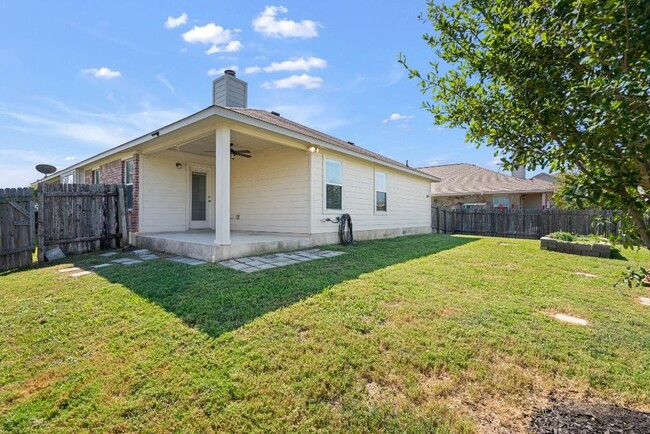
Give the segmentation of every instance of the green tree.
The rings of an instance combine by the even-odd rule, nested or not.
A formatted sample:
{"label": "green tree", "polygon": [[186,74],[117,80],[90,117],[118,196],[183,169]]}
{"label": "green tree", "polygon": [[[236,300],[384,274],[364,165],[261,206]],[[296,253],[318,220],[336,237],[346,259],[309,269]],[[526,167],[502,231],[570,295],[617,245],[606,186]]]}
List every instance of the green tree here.
{"label": "green tree", "polygon": [[450,5],[427,2],[427,14],[419,17],[433,27],[433,32],[422,37],[445,64],[444,72],[440,62],[431,62],[429,71],[423,73],[409,65],[405,56],[400,54],[400,61],[409,71],[410,77],[418,80],[421,91],[431,97],[423,105],[434,115],[435,124],[466,129],[466,141],[497,148],[496,154],[511,156],[503,161],[505,166],[548,167],[554,171],[576,173],[566,179],[572,186],[567,191],[578,192],[584,201],[605,209],[619,209],[627,244],[643,244],[650,249],[650,232],[647,219],[650,207],[650,60],[650,0],[459,0]]}

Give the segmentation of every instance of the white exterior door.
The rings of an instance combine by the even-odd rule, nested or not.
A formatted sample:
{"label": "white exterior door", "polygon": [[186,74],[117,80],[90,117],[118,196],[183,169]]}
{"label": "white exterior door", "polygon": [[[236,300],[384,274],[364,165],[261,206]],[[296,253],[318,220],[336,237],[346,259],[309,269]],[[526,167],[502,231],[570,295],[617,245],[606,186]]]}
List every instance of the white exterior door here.
{"label": "white exterior door", "polygon": [[189,166],[189,229],[210,228],[212,209],[212,175],[213,169],[208,167],[194,166]]}

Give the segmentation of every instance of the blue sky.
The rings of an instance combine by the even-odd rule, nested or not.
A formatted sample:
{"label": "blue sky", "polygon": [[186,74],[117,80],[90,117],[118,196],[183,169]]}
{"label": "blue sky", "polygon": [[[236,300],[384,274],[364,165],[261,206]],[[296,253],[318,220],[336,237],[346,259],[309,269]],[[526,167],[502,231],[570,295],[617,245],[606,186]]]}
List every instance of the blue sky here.
{"label": "blue sky", "polygon": [[400,161],[416,166],[465,162],[496,168],[492,149],[465,144],[463,131],[446,129],[433,125],[431,115],[420,107],[424,97],[397,61],[398,52],[404,52],[413,66],[424,68],[433,55],[420,36],[431,28],[416,18],[425,8],[425,1],[351,1],[305,2],[211,1],[159,2],[152,8],[149,2],[116,1],[106,2],[42,2],[3,0],[3,34],[0,45],[0,187],[23,187],[40,176],[33,168],[38,163],[50,163],[60,169],[211,105],[211,81],[228,68],[237,69],[237,76],[249,83],[249,107],[279,111],[281,115]]}

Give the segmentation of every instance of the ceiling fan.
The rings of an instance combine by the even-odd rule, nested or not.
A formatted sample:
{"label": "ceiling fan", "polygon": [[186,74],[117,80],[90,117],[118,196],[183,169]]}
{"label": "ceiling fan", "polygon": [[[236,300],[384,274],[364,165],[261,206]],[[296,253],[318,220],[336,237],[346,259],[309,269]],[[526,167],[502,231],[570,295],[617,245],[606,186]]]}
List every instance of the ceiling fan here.
{"label": "ceiling fan", "polygon": [[[231,147],[230,152],[231,159],[233,159],[237,156],[240,156],[246,158],[250,158],[252,157],[251,152],[250,150],[237,150],[233,149],[234,144],[231,143],[230,146]],[[213,153],[216,151],[211,150],[207,150],[206,153]]]}

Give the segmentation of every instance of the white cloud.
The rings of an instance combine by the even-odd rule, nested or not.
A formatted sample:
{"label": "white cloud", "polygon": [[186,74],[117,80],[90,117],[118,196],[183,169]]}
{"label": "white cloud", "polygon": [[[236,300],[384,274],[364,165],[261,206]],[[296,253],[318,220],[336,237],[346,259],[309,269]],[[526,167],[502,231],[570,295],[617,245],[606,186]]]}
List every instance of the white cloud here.
{"label": "white cloud", "polygon": [[77,158],[73,156],[69,156],[62,159],[65,161],[73,161],[77,159]]}
{"label": "white cloud", "polygon": [[99,68],[93,68],[83,69],[81,72],[86,75],[91,75],[97,78],[106,79],[111,79],[121,77],[121,73],[118,71],[114,71],[106,67]]}
{"label": "white cloud", "polygon": [[230,41],[227,45],[223,46],[212,45],[212,47],[205,52],[208,54],[236,52],[241,50],[243,46],[240,41]]}
{"label": "white cloud", "polygon": [[213,23],[210,23],[204,26],[195,26],[190,30],[182,34],[182,38],[189,43],[198,43],[218,45],[226,44],[231,41],[235,33],[239,32],[238,28],[233,30],[226,29]]}
{"label": "white cloud", "polygon": [[261,33],[266,36],[280,38],[296,37],[306,39],[318,36],[318,31],[319,23],[309,20],[305,20],[298,22],[286,19],[279,20],[275,17],[279,14],[287,13],[288,9],[283,6],[267,6],[262,13],[255,18],[252,23],[255,31]]}
{"label": "white cloud", "polygon": [[178,27],[179,27],[187,23],[188,19],[188,15],[184,12],[178,17],[174,18],[170,16],[167,19],[164,25],[164,27],[168,29],[172,29]]}
{"label": "white cloud", "polygon": [[223,75],[225,70],[229,70],[238,71],[239,68],[235,65],[219,69],[215,68],[208,70],[208,75],[211,76]]}
{"label": "white cloud", "polygon": [[393,113],[387,118],[381,121],[385,124],[392,121],[409,120],[413,118],[413,116],[411,115],[402,115],[398,113]]}
{"label": "white cloud", "polygon": [[312,89],[321,88],[323,80],[319,77],[315,77],[305,74],[300,75],[293,75],[289,77],[264,83],[262,86],[266,89],[288,89],[301,87],[305,89]]}
{"label": "white cloud", "polygon": [[304,58],[303,56],[298,58],[293,58],[280,62],[274,62],[265,67],[254,66],[246,68],[245,72],[251,74],[257,73],[262,71],[267,72],[290,71],[301,71],[299,70],[308,71],[317,68],[327,68],[327,61],[323,59],[315,57]]}

